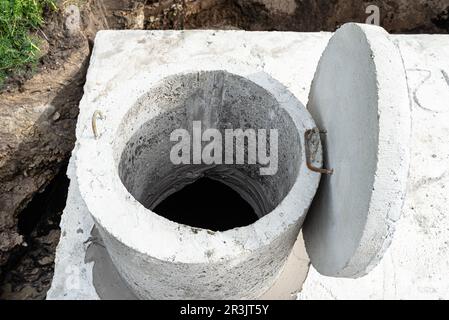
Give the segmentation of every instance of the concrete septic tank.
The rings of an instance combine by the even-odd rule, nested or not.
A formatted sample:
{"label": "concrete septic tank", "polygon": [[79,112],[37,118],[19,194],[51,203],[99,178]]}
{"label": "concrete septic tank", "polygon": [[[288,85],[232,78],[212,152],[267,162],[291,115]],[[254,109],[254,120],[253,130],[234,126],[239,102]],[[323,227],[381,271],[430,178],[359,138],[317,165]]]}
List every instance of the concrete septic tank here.
{"label": "concrete septic tank", "polygon": [[[77,130],[77,142],[74,152],[74,168],[83,204],[93,218],[112,262],[126,285],[137,298],[158,299],[226,299],[290,297],[300,289],[301,283],[292,287],[287,284],[297,271],[303,281],[306,274],[291,248],[303,245],[298,236],[308,211],[308,218],[304,227],[305,245],[313,266],[324,275],[339,277],[359,277],[375,266],[388,246],[403,202],[409,161],[410,112],[405,74],[400,54],[386,32],[379,27],[348,24],[337,31],[327,45],[315,71],[319,56],[306,52],[325,48],[311,36],[308,42],[298,41],[295,33],[248,33],[200,31],[126,32],[100,32],[97,36],[87,79]],[[215,231],[172,221],[152,211],[165,199],[202,177],[207,177],[231,187],[254,209],[258,221],[227,230]],[[226,163],[226,146],[217,154],[215,163],[206,163],[192,155],[189,163],[176,163],[170,158],[174,142],[170,140],[171,133],[182,128],[189,137],[212,128],[226,136],[226,129],[278,130],[277,169],[268,174],[261,174],[269,165]],[[285,41],[285,48],[274,52],[267,51],[273,41]],[[296,58],[310,59],[311,63],[302,62],[299,70],[288,66]],[[298,89],[297,84],[312,83],[306,108],[300,101],[307,101],[307,88]],[[247,145],[244,158],[249,159],[250,149]],[[231,37],[234,42],[234,49],[228,49]],[[194,141],[187,148],[194,154]],[[195,147],[201,149],[208,143],[203,142]],[[127,57],[127,66],[119,65]]]}
{"label": "concrete septic tank", "polygon": [[[80,190],[95,220],[112,260],[127,283],[140,298],[179,298],[183,299],[226,298],[255,298],[266,292],[272,285],[294,244],[319,182],[319,175],[306,167],[303,153],[305,132],[315,126],[309,114],[297,99],[264,73],[258,73],[251,79],[250,74],[233,74],[226,71],[198,71],[171,75],[156,82],[132,105],[123,107],[125,116],[117,116],[117,130],[112,125],[112,118],[107,116],[111,127],[90,145],[81,146],[78,155],[78,174],[81,178]],[[173,164],[169,156],[174,143],[170,141],[170,133],[178,129],[193,130],[192,121],[201,121],[204,130],[217,128],[223,131],[227,128],[279,129],[277,173],[273,175],[260,175],[261,165],[205,164]],[[217,180],[233,188],[254,208],[259,220],[250,225],[220,232],[196,228],[168,220],[151,211],[160,201],[203,176]],[[314,156],[316,165],[320,165],[320,151],[319,139],[315,139],[316,143]],[[201,194],[196,201],[201,201]]]}

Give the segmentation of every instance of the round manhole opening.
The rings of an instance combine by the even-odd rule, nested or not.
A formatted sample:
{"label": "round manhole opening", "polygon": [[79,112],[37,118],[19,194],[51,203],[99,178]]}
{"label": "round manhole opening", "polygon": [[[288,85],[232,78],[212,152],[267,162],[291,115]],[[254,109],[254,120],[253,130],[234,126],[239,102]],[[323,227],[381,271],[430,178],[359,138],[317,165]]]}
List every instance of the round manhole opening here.
{"label": "round manhole opening", "polygon": [[[281,203],[296,181],[302,157],[300,136],[294,122],[286,111],[279,107],[279,102],[266,90],[245,78],[222,71],[210,71],[172,76],[165,79],[157,92],[164,96],[163,105],[167,100],[171,104],[157,106],[162,112],[136,128],[131,128],[135,122],[124,119],[121,129],[134,132],[122,151],[118,167],[121,180],[131,195],[145,207],[175,222],[216,231],[222,231],[248,225],[268,214]],[[154,97],[149,93],[137,103],[139,109],[154,108]],[[133,109],[129,114],[135,114]]]}

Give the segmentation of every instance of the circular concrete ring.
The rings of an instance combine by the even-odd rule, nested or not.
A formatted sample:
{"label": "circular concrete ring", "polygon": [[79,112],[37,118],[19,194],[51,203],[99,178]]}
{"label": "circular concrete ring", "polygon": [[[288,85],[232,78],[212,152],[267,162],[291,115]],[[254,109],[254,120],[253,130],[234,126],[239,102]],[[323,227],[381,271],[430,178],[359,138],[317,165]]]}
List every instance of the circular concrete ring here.
{"label": "circular concrete ring", "polygon": [[[103,132],[96,141],[87,131],[80,133],[76,165],[81,194],[94,219],[113,262],[128,285],[138,297],[149,299],[225,299],[258,298],[273,284],[293,246],[319,182],[320,175],[307,169],[304,157],[304,132],[316,125],[302,104],[283,86],[267,74],[244,65],[230,64],[216,72],[216,62],[206,60],[199,63],[201,71],[179,65],[165,66],[158,70],[152,70],[152,79],[133,83],[142,94],[126,106],[118,103],[130,99],[127,95],[134,94],[123,89],[127,84],[121,83],[121,93],[111,94],[111,104],[104,106]],[[260,219],[251,225],[221,232],[214,232],[172,222],[154,213],[144,206],[154,207],[158,197],[164,197],[175,190],[158,187],[158,178],[144,187],[138,187],[149,173],[143,165],[134,171],[131,162],[138,162],[135,157],[139,154],[148,155],[150,170],[160,169],[161,181],[180,182],[174,178],[166,179],[171,167],[166,147],[153,145],[140,153],[130,143],[146,137],[148,141],[157,137],[163,139],[163,134],[169,134],[174,125],[186,125],[174,113],[191,104],[190,100],[202,90],[201,97],[215,98],[210,89],[221,85],[227,100],[234,99],[237,104],[252,100],[260,104],[260,112],[242,114],[230,122],[234,125],[246,117],[250,124],[274,123],[287,125],[286,132],[290,132],[289,140],[279,136],[279,154],[290,147],[290,160],[284,168],[281,162],[277,173],[289,178],[285,180],[274,177],[265,185],[282,192],[278,195],[267,193],[268,203],[258,211]],[[257,192],[252,192],[249,185],[231,183],[229,185],[251,200]],[[144,197],[153,190],[151,186],[156,186],[158,196],[147,204]],[[321,166],[321,146],[319,146],[315,165]],[[254,109],[258,105],[251,102],[246,110]],[[226,177],[228,172],[223,170],[222,175]],[[242,173],[248,177],[250,170]],[[188,175],[182,170],[179,175]],[[236,175],[237,181],[243,177]],[[259,190],[257,185],[252,189]]]}
{"label": "circular concrete ring", "polygon": [[405,72],[399,51],[381,27],[349,23],[340,28],[331,39],[320,60],[310,92],[308,108],[319,128],[328,132],[323,137],[324,166],[335,169],[333,175],[323,177],[304,226],[305,244],[313,266],[323,275],[341,277],[358,277],[364,275],[376,265],[391,242],[395,221],[399,218],[405,194],[409,163],[409,147],[411,123],[410,108]]}

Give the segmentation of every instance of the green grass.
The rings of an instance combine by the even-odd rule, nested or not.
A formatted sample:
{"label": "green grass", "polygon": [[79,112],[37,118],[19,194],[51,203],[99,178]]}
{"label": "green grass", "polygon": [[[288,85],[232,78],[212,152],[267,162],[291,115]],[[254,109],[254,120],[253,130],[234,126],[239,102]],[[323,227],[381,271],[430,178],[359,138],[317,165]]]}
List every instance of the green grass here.
{"label": "green grass", "polygon": [[32,36],[32,32],[38,29],[43,23],[43,11],[46,6],[52,9],[57,9],[53,0],[0,0],[0,86],[4,81],[6,76],[23,70],[26,66],[33,65],[38,61],[40,54],[39,44],[40,42],[38,36]]}

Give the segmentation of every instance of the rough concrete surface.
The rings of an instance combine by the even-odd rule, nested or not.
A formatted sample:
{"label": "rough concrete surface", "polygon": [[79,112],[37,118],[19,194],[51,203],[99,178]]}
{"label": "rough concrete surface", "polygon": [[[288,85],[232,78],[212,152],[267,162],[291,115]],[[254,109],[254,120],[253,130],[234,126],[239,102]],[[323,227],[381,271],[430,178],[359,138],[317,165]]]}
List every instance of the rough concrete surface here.
{"label": "rough concrete surface", "polygon": [[[57,254],[55,270],[56,276],[53,280],[52,286],[47,295],[47,299],[68,299],[95,300],[99,299],[108,300],[132,300],[137,299],[136,295],[131,291],[119,274],[112,261],[96,228],[90,214],[81,197],[76,179],[73,157],[66,172],[71,181],[66,209],[61,222],[62,232]],[[300,234],[297,241],[280,274],[271,288],[261,296],[261,299],[294,299],[306,277],[309,269],[309,263],[302,238],[302,234]]]}

